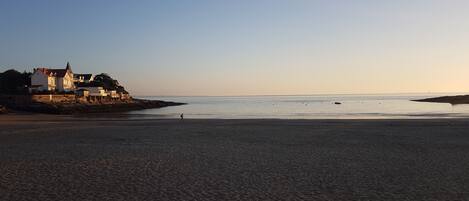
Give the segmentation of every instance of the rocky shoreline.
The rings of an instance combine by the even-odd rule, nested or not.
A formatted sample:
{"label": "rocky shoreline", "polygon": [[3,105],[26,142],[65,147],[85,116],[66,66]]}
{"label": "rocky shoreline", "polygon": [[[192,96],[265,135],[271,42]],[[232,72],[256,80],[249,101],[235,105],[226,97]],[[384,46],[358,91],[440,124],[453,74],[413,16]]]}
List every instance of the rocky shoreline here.
{"label": "rocky shoreline", "polygon": [[[123,112],[135,110],[150,109],[155,108],[159,108],[171,106],[175,106],[184,105],[185,103],[170,102],[166,101],[155,100],[135,99],[131,99],[133,100],[119,102],[105,103],[95,104],[73,103],[41,103],[39,102],[26,105],[9,105],[8,108],[13,110],[37,113],[54,114],[73,114],[96,113],[102,113]],[[1,114],[1,107],[0,112]]]}
{"label": "rocky shoreline", "polygon": [[469,104],[469,95],[460,95],[458,96],[446,96],[431,98],[417,100],[413,100],[413,101],[420,102],[441,103],[448,103],[453,105],[464,104]]}

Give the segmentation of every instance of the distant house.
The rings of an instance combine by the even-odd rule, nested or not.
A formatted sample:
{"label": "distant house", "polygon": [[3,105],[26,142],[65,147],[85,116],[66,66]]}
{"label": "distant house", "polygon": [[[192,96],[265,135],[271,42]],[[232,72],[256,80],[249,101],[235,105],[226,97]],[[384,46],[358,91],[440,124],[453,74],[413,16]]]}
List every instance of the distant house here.
{"label": "distant house", "polygon": [[83,82],[81,83],[77,83],[76,86],[77,90],[85,90],[89,92],[88,95],[90,96],[94,96],[103,97],[108,96],[108,95],[103,87],[99,84],[95,82],[91,82],[87,83]]}
{"label": "distant house", "polygon": [[89,83],[93,81],[93,75],[91,74],[74,74],[74,82],[77,83]]}
{"label": "distant house", "polygon": [[31,91],[52,91],[67,92],[75,90],[74,81],[74,76],[69,63],[68,62],[65,69],[35,68],[31,78]]}
{"label": "distant house", "polygon": [[106,97],[108,95],[104,89],[102,88],[104,87],[85,87],[87,88],[82,88],[88,90],[89,92],[89,96]]}

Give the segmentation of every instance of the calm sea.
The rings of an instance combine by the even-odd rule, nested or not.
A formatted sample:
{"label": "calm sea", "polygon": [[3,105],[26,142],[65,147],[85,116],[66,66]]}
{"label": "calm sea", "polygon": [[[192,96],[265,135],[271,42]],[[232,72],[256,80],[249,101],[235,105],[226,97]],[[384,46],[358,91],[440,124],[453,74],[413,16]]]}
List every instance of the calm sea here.
{"label": "calm sea", "polygon": [[[225,97],[137,97],[141,98],[181,102],[189,103],[187,105],[157,109],[153,109],[134,111],[130,113],[132,116],[153,118],[178,118],[182,112],[185,118],[210,118],[233,119],[269,118],[282,119],[374,119],[419,118],[446,118],[469,117],[469,105],[457,105],[453,106],[449,104],[435,103],[428,103],[414,102],[410,100],[453,94],[392,94],[390,95],[319,95],[297,96],[247,96]],[[340,105],[334,104],[340,101]]]}

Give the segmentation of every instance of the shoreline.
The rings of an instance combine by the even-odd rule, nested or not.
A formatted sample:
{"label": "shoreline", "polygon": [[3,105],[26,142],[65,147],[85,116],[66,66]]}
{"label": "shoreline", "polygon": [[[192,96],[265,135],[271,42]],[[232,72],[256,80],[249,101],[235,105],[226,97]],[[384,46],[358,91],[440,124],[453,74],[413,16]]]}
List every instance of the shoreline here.
{"label": "shoreline", "polygon": [[423,117],[409,118],[329,118],[303,119],[299,118],[295,119],[269,118],[191,118],[186,117],[182,119],[175,117],[161,117],[165,115],[130,114],[123,112],[84,113],[59,114],[47,113],[42,113],[19,111],[14,111],[0,115],[0,122],[6,122],[21,121],[25,122],[34,121],[54,121],[75,122],[97,121],[95,120],[112,122],[115,121],[128,121],[132,122],[159,121],[190,122],[205,122],[203,121],[214,122],[230,121],[237,122],[312,122],[310,123],[319,122],[423,122],[460,121],[466,122],[465,121],[469,120],[469,116],[457,117],[433,117],[427,118]]}
{"label": "shoreline", "polygon": [[156,100],[136,99],[129,99],[131,100],[99,103],[90,104],[88,103],[54,103],[34,102],[27,104],[21,104],[11,103],[5,104],[6,111],[15,111],[36,113],[51,114],[61,115],[68,114],[76,114],[99,113],[110,113],[126,112],[130,111],[147,109],[160,108],[164,107],[185,105],[187,103],[182,103],[167,101]]}
{"label": "shoreline", "polygon": [[[79,121],[89,119],[93,120],[94,119],[114,121],[140,121],[163,120],[170,120],[181,121],[180,117],[170,116],[162,114],[149,114],[127,113],[139,110],[123,110],[125,111],[102,112],[98,112],[62,113],[58,114],[54,113],[45,113],[22,111],[10,111],[6,113],[0,114],[0,120],[8,120],[8,118],[21,118],[24,120],[32,120],[30,119],[44,118],[47,120],[58,120],[67,119]],[[274,117],[270,118],[266,117],[256,118],[241,118],[243,117],[235,118],[200,118],[198,117],[192,118],[186,114],[186,115],[183,121],[314,121],[389,121],[429,121],[436,120],[434,121],[445,120],[469,120],[469,116],[432,115],[434,116],[424,114],[420,115],[403,116],[393,117],[380,117],[372,118],[374,117],[352,118],[276,118]]]}

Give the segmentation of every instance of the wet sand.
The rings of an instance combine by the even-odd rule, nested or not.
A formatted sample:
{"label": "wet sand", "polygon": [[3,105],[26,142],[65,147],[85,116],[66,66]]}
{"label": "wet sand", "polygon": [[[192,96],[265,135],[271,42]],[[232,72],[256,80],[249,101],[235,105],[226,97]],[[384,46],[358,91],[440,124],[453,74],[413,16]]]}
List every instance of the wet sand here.
{"label": "wet sand", "polygon": [[469,120],[262,120],[139,120],[96,118],[38,115],[0,115],[0,200],[465,200],[469,199]]}

